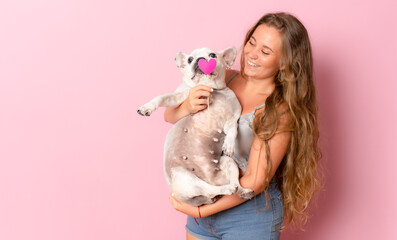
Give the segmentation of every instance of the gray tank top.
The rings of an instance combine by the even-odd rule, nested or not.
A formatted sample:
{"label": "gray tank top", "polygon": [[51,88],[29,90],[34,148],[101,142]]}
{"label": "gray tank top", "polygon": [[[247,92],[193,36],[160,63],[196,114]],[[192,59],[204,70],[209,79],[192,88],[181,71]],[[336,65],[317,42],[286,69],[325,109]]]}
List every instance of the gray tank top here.
{"label": "gray tank top", "polygon": [[[248,162],[251,147],[254,136],[253,132],[252,127],[253,120],[255,116],[255,111],[265,106],[265,104],[257,107],[252,111],[253,112],[242,114],[238,121],[238,134],[236,140],[236,145],[235,152],[232,158],[237,162],[240,168],[245,172]],[[234,77],[238,75],[238,73],[236,73],[227,81],[226,86],[230,83]]]}

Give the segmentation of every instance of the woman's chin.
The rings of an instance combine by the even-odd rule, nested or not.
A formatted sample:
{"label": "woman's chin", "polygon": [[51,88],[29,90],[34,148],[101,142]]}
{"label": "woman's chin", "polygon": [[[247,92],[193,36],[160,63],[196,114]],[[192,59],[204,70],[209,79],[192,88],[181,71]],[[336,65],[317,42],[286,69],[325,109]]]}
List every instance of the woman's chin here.
{"label": "woman's chin", "polygon": [[249,69],[245,68],[244,70],[244,74],[247,76],[251,77],[256,76],[256,71],[253,71]]}

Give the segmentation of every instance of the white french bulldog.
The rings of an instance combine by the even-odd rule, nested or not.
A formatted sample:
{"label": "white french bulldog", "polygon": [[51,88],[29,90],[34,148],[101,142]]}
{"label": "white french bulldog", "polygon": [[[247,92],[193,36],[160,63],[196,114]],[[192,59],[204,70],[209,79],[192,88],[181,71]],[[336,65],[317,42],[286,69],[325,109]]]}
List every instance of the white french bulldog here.
{"label": "white french bulldog", "polygon": [[[238,123],[241,111],[241,106],[233,91],[226,86],[225,79],[225,69],[231,67],[237,54],[236,48],[232,47],[219,52],[206,48],[196,49],[189,55],[179,52],[175,59],[177,65],[183,73],[183,83],[174,93],[158,96],[138,109],[138,113],[144,116],[148,116],[159,107],[177,107],[188,97],[190,88],[200,84],[206,85],[214,89],[211,95],[212,102],[207,109],[189,115],[181,119],[173,125],[166,137],[164,152],[164,169],[167,182],[171,190],[178,199],[196,206],[212,203],[222,195],[230,195],[236,192],[243,199],[250,199],[255,194],[252,190],[243,188],[239,183],[239,175],[238,164],[230,157],[234,152]],[[199,59],[204,59],[208,62],[212,57],[217,63],[213,72],[208,75],[203,72],[198,65]],[[222,151],[226,154],[222,156]]]}

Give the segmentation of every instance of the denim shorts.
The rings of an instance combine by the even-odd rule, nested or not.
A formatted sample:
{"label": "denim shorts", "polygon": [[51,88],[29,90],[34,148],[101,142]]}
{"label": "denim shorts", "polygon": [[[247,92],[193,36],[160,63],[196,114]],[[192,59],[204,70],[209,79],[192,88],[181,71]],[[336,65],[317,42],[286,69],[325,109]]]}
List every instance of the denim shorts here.
{"label": "denim shorts", "polygon": [[268,207],[265,211],[266,203],[266,199],[264,191],[255,197],[237,206],[207,217],[199,218],[187,217],[187,223],[185,227],[190,234],[198,238],[205,240],[216,240],[220,239],[227,240],[271,240],[280,238],[280,233],[276,229],[282,226],[284,215],[284,210],[282,200],[281,193],[274,178],[269,184],[267,203]]}

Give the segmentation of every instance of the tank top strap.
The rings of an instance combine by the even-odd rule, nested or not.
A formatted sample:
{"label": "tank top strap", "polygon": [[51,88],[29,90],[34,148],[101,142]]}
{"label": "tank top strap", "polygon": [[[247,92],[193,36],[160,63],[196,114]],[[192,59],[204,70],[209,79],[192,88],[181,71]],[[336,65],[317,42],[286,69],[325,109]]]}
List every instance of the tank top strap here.
{"label": "tank top strap", "polygon": [[226,82],[226,86],[227,85],[231,82],[234,77],[238,75],[238,72],[236,73],[229,78],[230,79]]}
{"label": "tank top strap", "polygon": [[263,108],[265,105],[266,104],[263,104],[259,106],[254,108],[253,112],[252,110],[252,115],[255,115],[256,111],[259,109]]}
{"label": "tank top strap", "polygon": [[259,109],[264,107],[266,105],[264,104],[261,105],[257,107],[255,107],[255,111]]}

